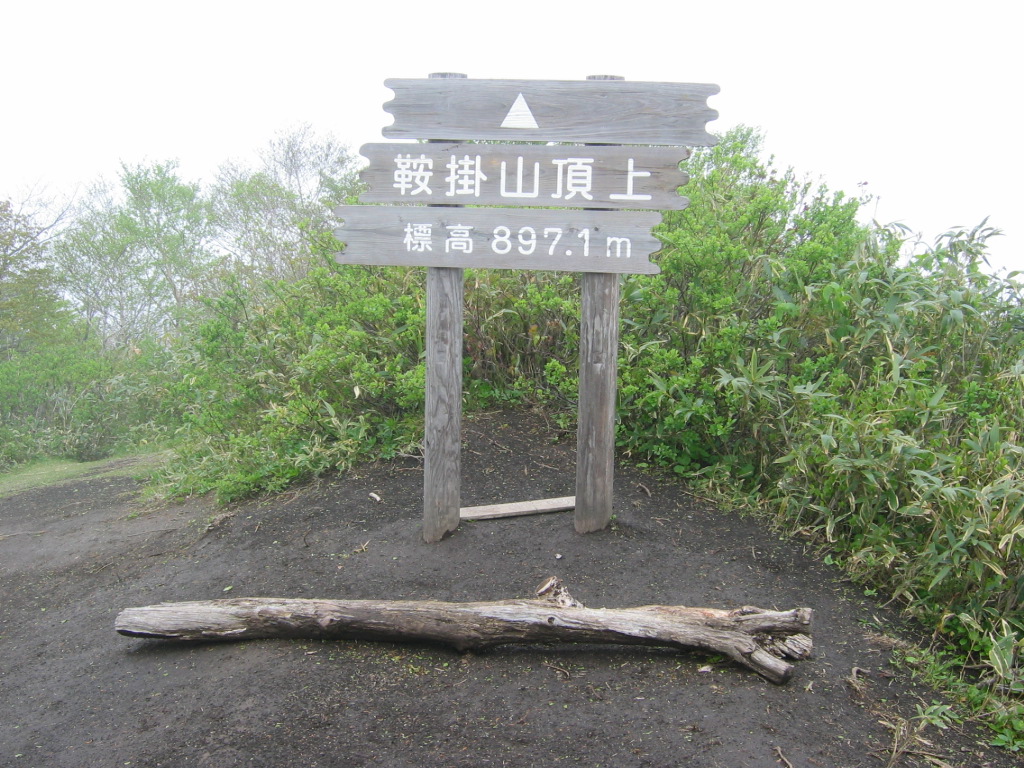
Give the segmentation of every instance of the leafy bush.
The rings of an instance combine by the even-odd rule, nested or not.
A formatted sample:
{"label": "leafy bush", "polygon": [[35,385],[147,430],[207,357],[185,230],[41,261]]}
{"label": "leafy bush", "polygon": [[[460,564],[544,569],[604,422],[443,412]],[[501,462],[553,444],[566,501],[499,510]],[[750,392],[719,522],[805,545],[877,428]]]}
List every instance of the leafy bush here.
{"label": "leafy bush", "polygon": [[425,320],[422,287],[415,272],[361,267],[340,272],[320,267],[295,284],[275,286],[268,299],[257,299],[239,287],[211,303],[211,317],[179,345],[180,382],[171,390],[171,398],[184,404],[185,445],[167,477],[179,492],[215,491],[223,502],[256,491],[277,490],[298,477],[349,464],[357,458],[391,456],[410,447],[423,402],[423,352]]}
{"label": "leafy bush", "polygon": [[[856,205],[821,190],[807,198],[808,189],[755,164],[712,153],[697,158],[707,172],[693,189],[695,219],[667,233],[662,276],[630,279],[624,294],[625,325],[620,393],[620,445],[635,457],[670,467],[687,477],[733,489],[772,511],[782,526],[820,538],[839,551],[854,575],[891,592],[963,650],[989,662],[1000,675],[1015,666],[1024,633],[1024,482],[1020,433],[1024,417],[1024,316],[1018,284],[983,272],[985,241],[998,233],[986,225],[947,233],[931,251],[901,258],[899,229],[869,231],[855,224]],[[713,206],[732,211],[724,222],[700,217]]]}
{"label": "leafy bush", "polygon": [[70,336],[60,342],[22,348],[10,354],[0,365],[0,468],[43,457],[62,457],[85,461],[91,460],[162,438],[174,420],[174,405],[160,396],[161,356],[157,350],[134,350],[129,357],[105,352],[96,344]]}

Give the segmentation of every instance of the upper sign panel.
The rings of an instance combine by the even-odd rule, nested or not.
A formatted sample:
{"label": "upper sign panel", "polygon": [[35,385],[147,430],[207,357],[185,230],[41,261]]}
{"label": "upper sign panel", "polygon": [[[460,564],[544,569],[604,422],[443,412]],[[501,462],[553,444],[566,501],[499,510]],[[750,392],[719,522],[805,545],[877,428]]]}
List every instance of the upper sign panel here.
{"label": "upper sign panel", "polygon": [[384,84],[395,92],[395,98],[383,107],[395,117],[395,123],[383,130],[384,137],[409,139],[486,140],[688,146],[712,146],[716,141],[705,126],[719,114],[707,106],[707,98],[719,92],[718,85],[704,84],[640,82],[609,80],[557,81],[452,79],[432,78],[428,79],[387,79]]}

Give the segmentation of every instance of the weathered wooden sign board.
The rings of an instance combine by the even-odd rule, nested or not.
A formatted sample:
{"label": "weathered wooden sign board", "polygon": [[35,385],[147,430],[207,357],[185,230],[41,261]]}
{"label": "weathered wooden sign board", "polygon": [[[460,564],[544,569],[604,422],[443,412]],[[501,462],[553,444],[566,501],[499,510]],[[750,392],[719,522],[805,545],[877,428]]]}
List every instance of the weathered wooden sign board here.
{"label": "weathered wooden sign board", "polygon": [[539,207],[668,210],[685,208],[689,201],[677,191],[690,180],[678,165],[689,153],[678,148],[654,147],[531,145],[440,143],[415,145],[387,143],[364,145],[359,152],[371,162],[361,177],[370,189],[359,197],[365,203],[408,203],[535,206]]}
{"label": "weathered wooden sign board", "polygon": [[393,208],[354,205],[338,207],[337,214],[345,221],[343,232],[347,245],[343,263],[448,267],[527,269],[619,273],[659,273],[658,268],[647,257],[662,246],[650,230],[662,220],[659,214],[652,212],[491,208],[409,207]]}
{"label": "weathered wooden sign board", "polygon": [[[341,264],[427,266],[427,363],[423,538],[437,542],[460,521],[463,267],[582,271],[579,421],[575,507],[575,529],[583,533],[605,528],[612,516],[615,402],[620,274],[656,274],[660,269],[648,259],[660,246],[650,231],[660,220],[659,210],[684,208],[688,201],[677,193],[687,179],[678,164],[689,155],[684,146],[708,146],[716,142],[704,126],[718,115],[705,101],[719,90],[716,85],[630,82],[602,76],[578,81],[468,80],[464,75],[438,74],[426,79],[384,81],[396,97],[384,106],[396,119],[383,133],[388,138],[427,140],[431,143],[368,144],[361,149],[371,164],[361,176],[370,188],[360,201],[399,204],[390,206],[342,206],[336,210],[345,225],[335,233],[347,248],[336,257]],[[466,144],[463,140],[529,142],[510,145]],[[530,509],[550,507],[542,500],[529,503]],[[591,144],[653,145],[657,146],[595,146]]]}
{"label": "weathered wooden sign board", "polygon": [[387,138],[456,140],[460,139],[686,146],[707,146],[715,142],[706,129],[706,123],[718,115],[705,101],[719,91],[718,85],[632,81],[598,78],[581,81],[475,80],[459,78],[435,78],[427,79],[387,79],[384,84],[397,94],[383,108],[395,116],[395,123],[382,131]]}

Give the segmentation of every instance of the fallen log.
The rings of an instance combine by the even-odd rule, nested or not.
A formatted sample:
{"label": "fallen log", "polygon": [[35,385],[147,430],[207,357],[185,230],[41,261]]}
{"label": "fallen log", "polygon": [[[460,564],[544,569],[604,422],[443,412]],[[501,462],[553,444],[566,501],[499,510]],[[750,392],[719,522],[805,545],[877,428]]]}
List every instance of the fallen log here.
{"label": "fallen log", "polygon": [[813,648],[810,635],[813,611],[808,607],[776,612],[748,606],[732,610],[655,605],[624,609],[588,609],[573,598],[558,578],[552,578],[540,585],[535,599],[461,603],[434,601],[344,600],[246,598],[160,604],[126,609],[117,616],[114,629],[124,636],[172,640],[213,641],[273,638],[347,639],[436,642],[464,651],[515,643],[604,643],[674,647],[722,654],[779,685],[790,679],[794,668],[782,658],[799,659],[810,657]]}

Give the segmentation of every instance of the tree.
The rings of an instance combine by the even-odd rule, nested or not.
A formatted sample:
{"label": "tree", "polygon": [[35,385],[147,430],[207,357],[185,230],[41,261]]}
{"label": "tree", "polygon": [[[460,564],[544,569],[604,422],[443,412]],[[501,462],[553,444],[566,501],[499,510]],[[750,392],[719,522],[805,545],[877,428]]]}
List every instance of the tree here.
{"label": "tree", "polygon": [[213,231],[210,204],[198,186],[179,179],[174,162],[147,166],[122,166],[119,188],[101,182],[93,187],[78,208],[76,219],[54,248],[63,291],[100,336],[106,348],[136,345],[141,340],[174,330],[208,290],[219,268],[219,260],[211,247]]}
{"label": "tree", "polygon": [[358,190],[356,162],[346,147],[330,137],[318,137],[308,125],[274,139],[261,155],[261,167],[253,169],[235,163],[221,167],[213,194],[218,228],[218,244],[230,257],[233,271],[247,282],[256,283],[265,280],[297,280],[304,276],[317,259],[338,249],[333,236],[335,206],[354,197]]}
{"label": "tree", "polygon": [[184,182],[176,173],[177,164],[172,162],[150,166],[122,167],[121,181],[126,200],[118,213],[118,225],[148,269],[158,274],[161,290],[179,314],[204,293],[204,284],[218,263],[210,247],[212,236],[212,207],[197,184]]}
{"label": "tree", "polygon": [[56,289],[52,273],[44,264],[49,241],[59,221],[59,217],[48,225],[37,224],[30,215],[16,209],[10,201],[0,201],[0,351],[9,357],[13,351],[26,342],[44,338],[67,320],[65,309]]}

